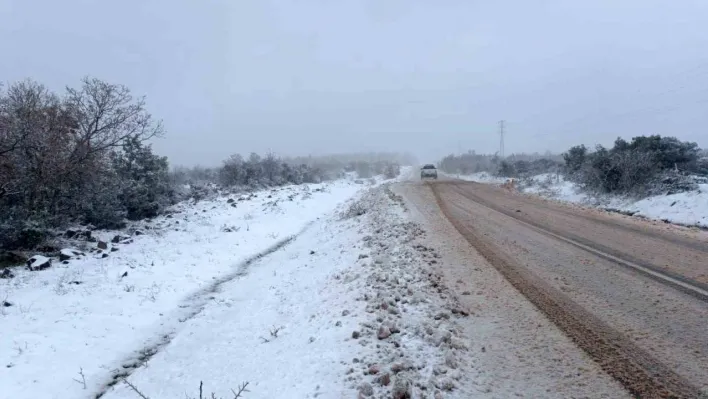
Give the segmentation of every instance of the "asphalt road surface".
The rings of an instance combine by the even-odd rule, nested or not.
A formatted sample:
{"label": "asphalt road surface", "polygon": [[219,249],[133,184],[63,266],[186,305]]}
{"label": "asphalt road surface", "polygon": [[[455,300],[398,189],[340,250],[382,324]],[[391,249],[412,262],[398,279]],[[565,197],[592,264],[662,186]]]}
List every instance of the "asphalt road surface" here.
{"label": "asphalt road surface", "polygon": [[699,398],[708,393],[708,234],[657,222],[644,221],[519,194],[496,186],[442,179],[408,184],[408,193],[430,194],[444,216],[474,249],[568,338],[632,396],[646,398]]}

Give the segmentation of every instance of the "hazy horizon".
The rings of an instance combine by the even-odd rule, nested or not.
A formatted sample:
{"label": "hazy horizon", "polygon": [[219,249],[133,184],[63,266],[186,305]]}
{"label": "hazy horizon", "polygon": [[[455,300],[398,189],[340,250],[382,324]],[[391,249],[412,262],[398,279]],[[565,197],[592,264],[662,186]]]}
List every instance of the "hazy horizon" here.
{"label": "hazy horizon", "polygon": [[55,90],[78,85],[81,77],[88,75],[130,87],[135,95],[145,95],[151,113],[166,124],[167,136],[154,142],[154,149],[177,165],[217,165],[230,154],[272,151],[286,157],[369,151],[410,152],[424,163],[458,151],[496,152],[499,148],[498,120],[506,120],[505,152],[560,152],[575,144],[611,144],[615,138],[649,134],[671,135],[701,144],[703,126],[708,123],[708,75],[707,36],[703,32],[708,3],[699,1],[602,1],[582,3],[553,0],[537,2],[505,1],[492,3],[455,0],[435,2],[393,0],[297,1],[128,1],[110,3],[73,0],[63,2],[0,0],[0,51],[7,62],[0,64],[0,80],[6,83],[30,77]]}

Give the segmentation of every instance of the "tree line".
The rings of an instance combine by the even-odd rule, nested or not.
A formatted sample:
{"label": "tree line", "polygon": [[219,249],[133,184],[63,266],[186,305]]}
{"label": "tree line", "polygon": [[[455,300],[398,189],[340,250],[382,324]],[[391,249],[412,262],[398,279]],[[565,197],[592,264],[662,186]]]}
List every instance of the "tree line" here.
{"label": "tree line", "polygon": [[153,152],[148,140],[165,135],[161,121],[155,120],[146,108],[145,98],[134,96],[127,87],[86,77],[77,88],[68,87],[60,93],[49,90],[46,86],[31,80],[16,82],[0,88],[0,250],[31,249],[44,242],[51,232],[77,223],[97,228],[122,228],[128,220],[137,220],[157,216],[169,206],[181,200],[204,195],[204,190],[222,188],[254,188],[287,184],[316,183],[338,177],[347,172],[357,172],[362,178],[382,173],[394,178],[399,172],[396,154],[365,154],[353,155],[345,161],[325,157],[282,159],[274,154],[229,157],[220,168],[170,168],[168,159]]}
{"label": "tree line", "polygon": [[634,137],[629,141],[618,137],[610,149],[598,144],[593,150],[583,145],[574,146],[561,155],[545,154],[527,154],[513,155],[502,159],[496,155],[482,155],[471,152],[460,155],[450,155],[440,160],[439,167],[448,173],[460,173],[489,172],[501,177],[525,178],[544,173],[557,173],[576,183],[585,191],[597,194],[616,194],[638,197],[691,190],[697,187],[697,176],[708,176],[708,153],[700,148],[697,143],[682,141],[674,137],[652,135]]}

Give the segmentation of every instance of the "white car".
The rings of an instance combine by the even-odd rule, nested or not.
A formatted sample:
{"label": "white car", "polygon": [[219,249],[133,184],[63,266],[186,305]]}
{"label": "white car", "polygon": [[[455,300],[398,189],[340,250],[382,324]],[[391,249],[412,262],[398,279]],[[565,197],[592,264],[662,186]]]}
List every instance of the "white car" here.
{"label": "white car", "polygon": [[434,165],[430,164],[425,164],[421,169],[421,179],[430,178],[437,179],[438,176],[436,167]]}

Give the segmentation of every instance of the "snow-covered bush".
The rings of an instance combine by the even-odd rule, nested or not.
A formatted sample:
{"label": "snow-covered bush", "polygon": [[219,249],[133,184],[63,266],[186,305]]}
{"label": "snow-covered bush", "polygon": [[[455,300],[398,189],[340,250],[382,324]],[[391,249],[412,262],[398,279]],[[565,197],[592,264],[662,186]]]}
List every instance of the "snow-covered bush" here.
{"label": "snow-covered bush", "polygon": [[[68,88],[63,95],[52,92],[39,83],[29,80],[11,84],[6,91],[0,93],[0,214],[1,225],[0,249],[10,249],[37,245],[50,229],[63,227],[70,222],[85,222],[107,227],[119,225],[125,216],[139,217],[152,214],[169,199],[165,189],[166,160],[152,155],[149,148],[142,146],[143,142],[164,132],[161,123],[153,121],[142,98],[134,98],[125,86],[106,83],[97,79],[85,78],[78,89]],[[31,239],[27,239],[27,231],[32,231]]]}
{"label": "snow-covered bush", "polygon": [[390,179],[397,178],[400,174],[400,165],[396,163],[389,163],[385,168],[383,173],[385,178]]}
{"label": "snow-covered bush", "polygon": [[120,184],[118,197],[128,219],[137,220],[156,216],[167,206],[174,202],[174,193],[169,178],[167,158],[158,156],[152,153],[151,146],[145,145],[136,137],[129,137],[123,144],[122,151],[113,154],[113,166],[117,179]]}
{"label": "snow-covered bush", "polygon": [[642,197],[662,192],[677,192],[695,189],[695,184],[691,184],[689,175],[706,173],[702,167],[700,151],[696,143],[683,142],[673,137],[664,137],[655,135],[634,137],[630,142],[618,138],[611,149],[598,145],[592,153],[584,145],[574,147],[564,154],[565,165],[568,176],[587,191],[603,194],[612,193]]}

